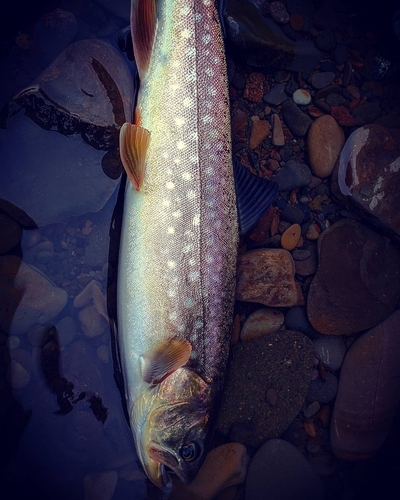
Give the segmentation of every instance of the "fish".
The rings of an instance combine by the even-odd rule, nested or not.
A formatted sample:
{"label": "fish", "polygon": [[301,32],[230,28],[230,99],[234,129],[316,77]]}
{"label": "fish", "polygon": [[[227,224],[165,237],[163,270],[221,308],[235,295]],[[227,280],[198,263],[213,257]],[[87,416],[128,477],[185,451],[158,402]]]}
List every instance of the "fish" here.
{"label": "fish", "polygon": [[[171,473],[176,474],[182,482],[189,483],[194,479],[204,459],[221,396],[228,359],[234,303],[239,232],[238,209],[232,155],[229,97],[224,43],[218,13],[213,0],[133,0],[131,7],[131,27],[133,51],[140,79],[140,84],[133,121],[123,124],[120,133],[120,156],[128,178],[125,189],[119,257],[117,295],[118,347],[125,388],[127,411],[139,459],[149,479],[161,489],[171,488]],[[249,190],[242,199],[242,207],[249,204]]]}

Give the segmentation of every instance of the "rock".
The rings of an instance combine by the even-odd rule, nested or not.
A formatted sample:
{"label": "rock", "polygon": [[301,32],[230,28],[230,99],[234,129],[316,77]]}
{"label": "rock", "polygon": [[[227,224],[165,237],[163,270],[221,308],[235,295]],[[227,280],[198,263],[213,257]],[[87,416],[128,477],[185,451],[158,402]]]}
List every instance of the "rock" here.
{"label": "rock", "polygon": [[326,97],[325,101],[327,105],[331,107],[337,106],[341,106],[345,105],[348,102],[341,94],[337,93],[331,93]]}
{"label": "rock", "polygon": [[57,56],[73,42],[78,30],[78,23],[74,15],[70,12],[58,8],[53,11],[42,16],[35,24],[33,28],[32,39],[38,53],[36,61],[42,68],[46,68],[53,60]]}
{"label": "rock", "polygon": [[311,465],[301,453],[292,445],[286,441],[279,439],[272,439],[262,445],[250,463],[246,484],[246,500],[264,499],[273,500],[293,499],[300,500],[324,500],[324,488],[321,480]]}
{"label": "rock", "polygon": [[367,102],[356,107],[352,113],[352,116],[355,121],[355,126],[362,126],[372,122],[378,118],[381,114],[381,110],[380,106],[378,102]]}
{"label": "rock", "polygon": [[283,103],[282,108],[283,119],[290,130],[295,136],[301,137],[305,135],[308,129],[311,124],[311,120],[306,114],[302,112],[292,100],[288,100]]}
{"label": "rock", "polygon": [[295,274],[302,276],[309,276],[315,274],[318,264],[317,254],[316,250],[312,250],[314,251],[308,252],[311,254],[307,258],[299,260],[295,260]]}
{"label": "rock", "polygon": [[276,333],[284,323],[284,317],[282,312],[276,309],[264,308],[254,311],[247,319],[240,333],[240,337],[242,341],[248,341],[266,335]]}
{"label": "rock", "polygon": [[344,339],[343,337],[335,336],[328,336],[313,340],[314,347],[314,351],[317,358],[327,367],[334,371],[338,370],[342,364],[347,351]]}
{"label": "rock", "polygon": [[[248,342],[240,342],[233,347],[232,359],[227,374],[226,388],[224,392],[217,424],[217,430],[232,440],[254,447],[260,446],[265,440],[279,436],[288,427],[299,411],[304,401],[309,386],[313,355],[310,340],[298,332],[283,331]],[[271,388],[276,391],[276,406],[271,406],[267,399],[266,392]]]}
{"label": "rock", "polygon": [[306,164],[301,164],[296,162],[292,160],[288,160],[285,164],[277,174],[274,178],[274,180],[279,186],[280,191],[290,191],[297,188],[305,186],[310,182],[312,174],[309,168]]}
{"label": "rock", "polygon": [[309,389],[307,395],[307,401],[310,402],[317,401],[320,403],[324,404],[328,403],[334,399],[336,395],[338,383],[337,379],[333,373],[327,372],[326,375],[326,381],[319,377],[311,381]]}
{"label": "rock", "polygon": [[399,170],[400,166],[400,130],[387,129],[375,124],[371,124],[358,129],[352,133],[346,142],[339,159],[338,165],[332,177],[332,191],[342,202],[355,208],[368,220],[389,231],[398,238],[400,234],[400,199],[398,195],[400,188]]}
{"label": "rock", "polygon": [[264,84],[265,76],[261,73],[255,72],[251,72],[247,79],[245,88],[243,94],[243,98],[251,102],[257,103],[261,103],[263,100],[264,88]]}
{"label": "rock", "polygon": [[311,101],[311,96],[309,92],[307,90],[303,89],[297,89],[293,94],[292,98],[293,98],[294,103],[298,105],[308,105]]}
{"label": "rock", "polygon": [[0,197],[23,210],[39,226],[50,224],[69,217],[100,210],[115,190],[122,168],[118,158],[114,158],[117,152],[120,127],[131,114],[133,93],[132,78],[124,60],[115,48],[101,40],[82,40],[71,45],[26,89],[13,98],[4,113],[3,128],[0,132],[0,146],[8,168],[0,170]]}
{"label": "rock", "polygon": [[321,406],[320,405],[317,401],[314,401],[314,402],[307,406],[307,407],[304,411],[304,417],[306,418],[310,418],[314,416],[320,409]]}
{"label": "rock", "polygon": [[288,97],[285,92],[285,84],[282,84],[278,83],[280,84],[275,84],[271,89],[267,91],[263,98],[265,102],[272,105],[277,106],[281,104],[288,99]]}
{"label": "rock", "polygon": [[287,312],[285,316],[285,325],[287,329],[299,331],[305,334],[311,338],[319,338],[321,335],[313,328],[308,319],[306,309],[307,308],[299,306],[295,306],[290,308]]}
{"label": "rock", "polygon": [[301,291],[298,285],[294,280],[294,262],[289,252],[282,249],[262,249],[248,252],[239,258],[237,278],[236,299],[249,302],[257,302],[272,307],[287,307],[304,304],[304,299]]}
{"label": "rock", "polygon": [[272,117],[272,126],[273,130],[272,135],[272,144],[276,146],[283,146],[285,143],[285,139],[283,131],[281,122],[279,117],[277,114],[273,114]]}
{"label": "rock", "polygon": [[344,106],[332,106],[330,111],[332,115],[337,121],[340,125],[345,126],[351,127],[355,125],[355,121],[354,119],[350,114],[348,109]]}
{"label": "rock", "polygon": [[62,311],[68,301],[67,293],[53,284],[45,277],[36,270],[21,261],[17,256],[0,256],[0,329],[12,335],[21,335],[26,333],[36,324],[42,325],[50,321]]}
{"label": "rock", "polygon": [[303,29],[304,25],[304,20],[302,16],[298,14],[292,14],[290,17],[290,24],[291,28],[295,31],[300,31]]}
{"label": "rock", "polygon": [[274,1],[276,2],[271,2],[269,5],[269,9],[271,16],[273,20],[281,24],[284,24],[289,22],[290,17],[287,11],[285,6],[282,2],[278,1]]}
{"label": "rock", "polygon": [[249,145],[250,149],[255,149],[270,133],[270,123],[266,120],[261,120],[257,117],[254,118],[252,125],[250,138]]}
{"label": "rock", "polygon": [[332,83],[335,78],[335,73],[331,72],[322,72],[314,74],[311,78],[311,83],[314,88],[320,90],[318,89],[323,89],[327,87]]}
{"label": "rock", "polygon": [[332,449],[335,455],[346,460],[365,460],[375,455],[382,445],[392,425],[400,399],[400,386],[398,382],[400,375],[400,366],[398,362],[400,355],[400,310],[396,310],[388,319],[357,339],[351,347],[345,359],[341,372],[340,383],[332,417],[330,436]]}
{"label": "rock", "polygon": [[18,223],[7,215],[5,214],[0,214],[0,232],[1,236],[0,243],[0,255],[4,254],[8,252],[12,249],[20,242],[21,238],[21,229]]}
{"label": "rock", "polygon": [[295,223],[300,224],[303,222],[305,214],[304,213],[301,209],[296,207],[296,206],[289,204],[287,204],[280,214],[281,220],[287,221],[291,223]]}
{"label": "rock", "polygon": [[314,174],[323,178],[329,176],[332,172],[338,157],[341,151],[345,141],[343,130],[332,116],[327,115],[316,119],[312,124],[309,130],[307,138],[307,146],[311,168]]}
{"label": "rock", "polygon": [[91,338],[99,336],[107,330],[108,324],[103,316],[98,312],[97,308],[93,304],[85,307],[80,311],[78,315],[82,330],[85,336]]}
{"label": "rock", "polygon": [[83,485],[84,483],[84,494],[85,492],[84,500],[111,500],[114,494],[115,489],[118,481],[118,473],[115,471],[106,471],[106,472],[87,474],[84,478]]}
{"label": "rock", "polygon": [[359,222],[343,218],[321,234],[318,243],[319,267],[309,289],[307,305],[308,318],[315,329],[321,333],[339,335],[355,333],[373,327],[391,314],[400,298],[400,256],[397,250],[385,239]]}
{"label": "rock", "polygon": [[11,360],[8,373],[8,378],[10,382],[13,389],[21,389],[25,387],[30,381],[30,375],[21,364],[14,360]]}
{"label": "rock", "polygon": [[104,343],[97,348],[96,353],[98,357],[104,364],[108,364],[109,363],[110,357],[109,349]]}
{"label": "rock", "polygon": [[298,224],[293,224],[282,234],[281,241],[282,248],[286,249],[287,250],[293,250],[296,246],[301,236],[301,226]]}
{"label": "rock", "polygon": [[58,334],[59,340],[61,346],[65,346],[71,343],[74,339],[76,335],[77,331],[77,327],[74,319],[70,316],[64,316],[56,325],[56,329]]}
{"label": "rock", "polygon": [[332,30],[328,29],[322,31],[321,32],[317,37],[315,41],[315,43],[318,49],[322,51],[329,51],[335,48],[336,44],[336,41],[335,36]]}
{"label": "rock", "polygon": [[245,479],[249,460],[248,454],[245,446],[239,443],[227,443],[211,450],[207,456],[195,479],[189,484],[184,484],[175,479],[173,482],[173,488],[169,498],[172,500],[186,500],[190,498],[193,500],[211,500],[215,498],[218,493],[231,486],[243,483]]}
{"label": "rock", "polygon": [[315,223],[312,224],[311,223],[306,233],[306,238],[312,241],[315,241],[319,239],[320,233]]}

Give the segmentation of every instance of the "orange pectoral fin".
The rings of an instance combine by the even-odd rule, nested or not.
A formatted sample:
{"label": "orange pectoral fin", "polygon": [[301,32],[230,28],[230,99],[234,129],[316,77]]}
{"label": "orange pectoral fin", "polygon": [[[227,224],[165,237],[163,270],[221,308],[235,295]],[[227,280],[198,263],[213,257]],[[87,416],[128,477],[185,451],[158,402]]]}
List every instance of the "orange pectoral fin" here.
{"label": "orange pectoral fin", "polygon": [[190,357],[192,349],[191,344],[186,340],[179,338],[174,338],[162,342],[153,349],[140,357],[140,363],[141,375],[144,381],[150,384],[159,384],[172,373],[186,364]]}
{"label": "orange pectoral fin", "polygon": [[147,150],[149,145],[150,137],[150,132],[142,127],[125,122],[120,131],[120,155],[122,163],[129,179],[135,190],[139,191],[143,183]]}
{"label": "orange pectoral fin", "polygon": [[139,73],[141,80],[148,67],[153,46],[157,22],[156,13],[156,0],[132,0],[131,11],[131,26],[132,40],[135,58]]}

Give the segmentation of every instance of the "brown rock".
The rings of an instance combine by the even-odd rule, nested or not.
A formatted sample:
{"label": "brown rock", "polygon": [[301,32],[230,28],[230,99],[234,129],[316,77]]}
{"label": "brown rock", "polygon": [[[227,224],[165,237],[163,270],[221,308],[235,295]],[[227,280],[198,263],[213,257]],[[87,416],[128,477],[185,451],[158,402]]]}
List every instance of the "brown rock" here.
{"label": "brown rock", "polygon": [[293,14],[290,16],[290,20],[289,20],[291,28],[295,31],[300,31],[302,30],[304,25],[304,21],[302,16],[298,14]]}
{"label": "brown rock", "polygon": [[357,339],[350,349],[346,357],[342,368],[338,392],[333,412],[330,436],[332,449],[337,457],[347,460],[364,460],[373,456],[382,445],[391,427],[400,399],[400,386],[399,382],[400,374],[400,310],[391,315],[388,319]]}
{"label": "brown rock", "polygon": [[296,246],[301,236],[301,226],[298,224],[292,224],[289,228],[284,231],[282,235],[281,242],[282,247],[287,250],[293,250]]}
{"label": "brown rock", "polygon": [[263,308],[255,311],[248,317],[242,328],[240,336],[242,341],[249,341],[264,335],[268,335],[277,332],[284,323],[284,316],[282,312],[276,309]]}
{"label": "brown rock", "polygon": [[332,178],[332,191],[341,201],[358,209],[362,215],[381,227],[387,229],[396,237],[400,238],[400,130],[388,129],[376,124],[370,124],[358,129],[350,135],[340,155],[338,165]]}
{"label": "brown rock", "polygon": [[244,301],[261,303],[267,306],[276,307],[289,307],[295,305],[304,305],[304,299],[299,286],[294,279],[294,262],[289,252],[283,249],[261,249],[248,252],[242,256],[239,260],[237,279],[236,299]]}
{"label": "brown rock", "polygon": [[398,251],[382,237],[362,224],[351,219],[342,219],[321,234],[318,243],[319,264],[317,272],[310,286],[307,304],[308,317],[313,327],[321,333],[338,335],[355,333],[375,326],[391,314],[400,298],[400,256]]}
{"label": "brown rock", "polygon": [[310,127],[307,138],[307,144],[310,163],[313,173],[321,178],[329,176],[332,172],[338,157],[345,141],[343,130],[334,118],[328,114],[315,120]]}
{"label": "brown rock", "polygon": [[355,121],[353,117],[349,114],[349,110],[344,106],[340,105],[341,106],[332,106],[331,109],[331,113],[334,118],[335,118],[340,125],[350,127],[355,125]]}
{"label": "brown rock", "polygon": [[82,330],[85,336],[90,338],[98,336],[105,332],[108,327],[108,325],[105,319],[98,311],[94,305],[90,305],[85,307],[80,311],[78,316],[80,321]]}
{"label": "brown rock", "polygon": [[243,98],[251,102],[258,103],[263,103],[264,87],[264,82],[265,76],[261,73],[254,72],[249,74],[243,94]]}
{"label": "brown rock", "polygon": [[249,145],[250,149],[255,149],[270,133],[270,123],[266,120],[261,120],[257,117],[254,117],[252,126],[251,131]]}
{"label": "brown rock", "polygon": [[324,116],[324,111],[320,110],[320,109],[313,105],[310,105],[308,108],[308,112],[313,118],[317,118],[323,116]]}
{"label": "brown rock", "polygon": [[246,448],[243,444],[237,443],[227,443],[211,450],[206,457],[205,461],[193,482],[189,484],[183,484],[174,477],[173,484],[173,489],[169,498],[172,500],[186,500],[189,498],[193,500],[212,500],[220,492],[231,486],[243,483],[245,479],[249,460]]}
{"label": "brown rock", "polygon": [[273,113],[272,118],[272,126],[273,130],[272,135],[272,141],[273,145],[278,146],[283,146],[285,143],[285,139],[282,127],[281,121],[278,115]]}

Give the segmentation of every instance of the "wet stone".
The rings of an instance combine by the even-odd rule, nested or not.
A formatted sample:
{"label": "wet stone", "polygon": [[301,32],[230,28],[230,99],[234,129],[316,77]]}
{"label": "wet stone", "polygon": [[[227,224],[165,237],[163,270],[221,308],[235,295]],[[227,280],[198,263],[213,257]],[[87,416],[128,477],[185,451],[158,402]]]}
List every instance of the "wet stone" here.
{"label": "wet stone", "polygon": [[311,178],[311,172],[309,168],[306,164],[301,164],[296,162],[292,160],[288,160],[285,164],[275,177],[274,180],[279,186],[280,191],[290,191],[297,188],[305,186],[310,182]]}
{"label": "wet stone", "polygon": [[[313,357],[310,340],[300,333],[286,331],[270,335],[248,342],[238,343],[233,349],[233,357],[228,369],[227,381],[217,425],[217,429],[231,439],[247,445],[257,447],[266,440],[279,436],[289,425],[295,417],[304,402],[309,385]],[[266,392],[272,388],[277,392],[276,405],[272,406],[267,402]],[[246,425],[251,422],[250,426]]]}
{"label": "wet stone", "polygon": [[320,409],[320,405],[316,400],[309,405],[307,407],[304,411],[304,417],[306,418],[310,418],[314,416]]}
{"label": "wet stone", "polygon": [[347,107],[343,106],[332,106],[330,111],[331,111],[332,116],[336,119],[339,124],[343,126],[351,127],[355,125],[355,119],[351,116]]}
{"label": "wet stone", "polygon": [[287,11],[285,6],[282,2],[278,1],[274,1],[276,2],[271,2],[269,5],[269,9],[271,16],[273,20],[281,24],[285,24],[285,23],[289,22],[290,17]]}
{"label": "wet stone", "polygon": [[357,126],[362,126],[372,122],[378,118],[381,114],[381,108],[378,102],[367,102],[356,107],[352,113],[352,117],[353,117]]}
{"label": "wet stone", "polygon": [[331,72],[322,72],[314,74],[311,78],[311,83],[314,88],[319,90],[328,87],[333,81],[335,77],[335,73]]}
{"label": "wet stone", "polygon": [[266,120],[260,120],[258,117],[254,117],[251,130],[249,145],[250,149],[255,149],[270,133],[270,123]]}
{"label": "wet stone", "polygon": [[282,312],[276,309],[267,308],[263,308],[255,311],[248,317],[241,330],[240,337],[242,341],[249,341],[264,335],[268,335],[277,332],[284,323],[284,317]]}
{"label": "wet stone", "polygon": [[295,206],[290,204],[287,204],[285,208],[282,211],[280,215],[283,220],[294,224],[295,223],[300,224],[303,222],[304,218],[304,212]]}
{"label": "wet stone", "polygon": [[65,346],[71,343],[74,339],[76,335],[77,331],[77,326],[75,320],[70,316],[64,316],[56,325],[56,329],[58,334],[60,345]]}
{"label": "wet stone", "polygon": [[273,113],[272,118],[272,129],[273,127],[272,136],[272,142],[274,146],[283,146],[285,143],[285,139],[282,127],[281,121],[278,115]]}
{"label": "wet stone", "polygon": [[317,48],[323,51],[329,51],[335,48],[336,44],[336,42],[334,34],[332,30],[328,29],[326,29],[321,32],[317,37],[315,41]]}
{"label": "wet stone", "polygon": [[276,106],[281,104],[288,99],[288,97],[285,92],[285,84],[275,84],[270,90],[266,92],[263,98],[266,103]]}
{"label": "wet stone", "polygon": [[292,98],[293,98],[294,103],[298,105],[308,105],[311,101],[311,96],[309,92],[307,90],[303,89],[297,89],[293,94]]}
{"label": "wet stone", "polygon": [[309,116],[302,112],[295,103],[291,100],[286,100],[282,106],[282,110],[283,118],[287,126],[294,135],[300,137],[304,136],[309,128],[311,124],[311,120]]}
{"label": "wet stone", "polygon": [[346,104],[346,99],[340,94],[336,93],[332,93],[327,96],[325,100],[326,104],[330,106],[330,107],[335,106],[342,106]]}
{"label": "wet stone", "polygon": [[324,365],[332,370],[336,371],[340,368],[342,364],[347,351],[345,341],[343,337],[335,336],[327,336],[313,340],[314,347],[314,351],[316,356]]}
{"label": "wet stone", "polygon": [[329,372],[326,375],[326,381],[318,377],[317,379],[311,381],[309,389],[307,395],[307,401],[312,402],[316,401],[322,404],[328,403],[334,399],[336,395],[337,391],[338,381],[335,375]]}
{"label": "wet stone", "polygon": [[316,330],[322,333],[339,335],[355,333],[372,327],[390,315],[400,298],[400,256],[397,250],[384,238],[357,221],[346,219],[342,219],[321,234],[318,245],[319,267],[309,289],[307,305],[308,318]]}
{"label": "wet stone", "polygon": [[299,306],[295,306],[290,308],[287,312],[285,316],[285,323],[286,327],[290,330],[294,330],[299,331],[305,334],[311,338],[318,338],[321,336],[313,327],[309,321],[307,315],[306,308]]}

